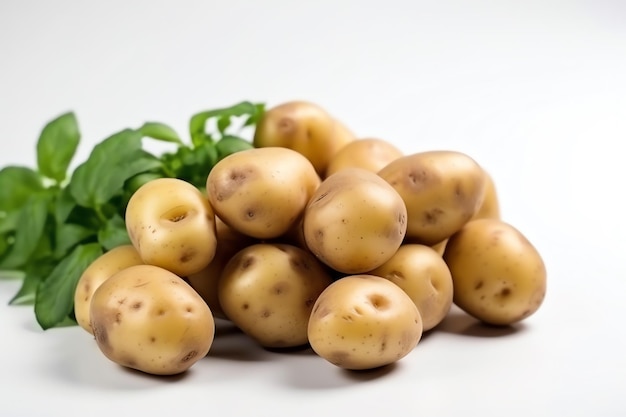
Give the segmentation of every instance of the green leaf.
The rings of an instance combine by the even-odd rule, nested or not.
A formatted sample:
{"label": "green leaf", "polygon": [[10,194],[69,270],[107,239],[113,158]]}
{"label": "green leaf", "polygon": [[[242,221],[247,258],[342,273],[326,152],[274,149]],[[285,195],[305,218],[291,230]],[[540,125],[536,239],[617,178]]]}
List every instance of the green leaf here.
{"label": "green leaf", "polygon": [[81,275],[88,266],[103,253],[101,246],[97,242],[78,246],[66,257],[54,267],[49,276],[38,285],[35,303],[35,313],[37,321],[44,330],[54,327],[62,323],[74,309],[74,292]]}
{"label": "green leaf", "polygon": [[38,246],[44,234],[48,210],[49,198],[48,194],[40,193],[31,196],[20,211],[19,218],[19,225],[15,234],[15,242],[7,255],[0,264],[0,268],[7,269],[19,268],[23,266],[27,263]]}
{"label": "green leaf", "polygon": [[[246,116],[251,117],[255,116],[258,110],[256,105],[248,101],[244,101],[229,107],[200,112],[192,116],[190,120],[189,128],[192,144],[196,147],[205,142],[212,142],[217,139],[211,135],[206,133],[206,125],[207,121],[213,118],[218,118],[218,128],[219,129],[227,123],[230,124],[230,117]],[[219,120],[228,119],[228,122]]]}
{"label": "green leaf", "polygon": [[80,134],[77,120],[74,113],[70,112],[62,115],[48,123],[43,129],[37,143],[37,160],[39,171],[47,177],[53,179],[59,184],[66,179],[67,170],[79,144],[80,138]]}
{"label": "green leaf", "polygon": [[21,287],[19,290],[9,302],[10,305],[30,305],[34,304],[38,286],[50,273],[54,267],[54,264],[47,262],[49,263],[44,263],[36,264],[28,268],[24,276]]}
{"label": "green leaf", "polygon": [[175,143],[179,144],[183,143],[181,139],[175,130],[169,126],[165,124],[157,122],[145,122],[138,130],[144,137],[148,137],[162,141]]}
{"label": "green leaf", "polygon": [[252,144],[244,139],[234,136],[225,136],[217,142],[215,146],[218,154],[218,159],[220,160],[229,155],[241,151],[250,149],[254,148]]}
{"label": "green leaf", "polygon": [[75,246],[89,238],[96,236],[96,232],[94,229],[86,227],[82,225],[70,223],[65,223],[56,225],[54,258],[59,259],[72,250]]}
{"label": "green leaf", "polygon": [[77,204],[72,195],[70,191],[69,187],[65,187],[57,196],[54,205],[54,219],[57,224],[61,224],[65,222],[68,218],[73,209],[77,206]]}
{"label": "green leaf", "polygon": [[14,210],[7,212],[0,212],[0,234],[3,234],[12,231],[16,230],[19,223],[19,216],[20,210]]}
{"label": "green leaf", "polygon": [[0,233],[0,265],[2,262],[2,257],[7,253],[9,248],[10,248],[10,245],[8,241],[9,237],[9,233]]}
{"label": "green leaf", "polygon": [[130,238],[129,238],[125,223],[121,216],[115,214],[98,233],[98,241],[106,250],[110,250],[121,245],[130,244]]}
{"label": "green leaf", "polygon": [[141,133],[133,130],[125,130],[106,139],[95,147],[86,162],[77,167],[69,184],[70,192],[77,203],[82,206],[97,209],[114,196],[121,193],[125,181],[133,176],[143,172],[161,168],[161,163],[157,158],[141,149]]}
{"label": "green leaf", "polygon": [[13,166],[9,166],[0,170],[0,211],[10,211],[20,209],[31,195],[44,189],[41,177],[36,171],[26,167]]}

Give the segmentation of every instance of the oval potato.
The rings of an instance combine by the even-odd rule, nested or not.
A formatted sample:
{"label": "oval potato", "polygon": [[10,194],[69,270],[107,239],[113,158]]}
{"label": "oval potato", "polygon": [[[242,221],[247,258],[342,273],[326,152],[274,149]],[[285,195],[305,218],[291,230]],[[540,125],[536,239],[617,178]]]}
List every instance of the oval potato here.
{"label": "oval potato", "polygon": [[457,231],[474,216],[483,200],[485,189],[485,178],[482,168],[470,157],[464,153],[453,151],[427,151],[409,155],[396,159],[380,170],[378,174],[396,189],[405,202],[408,213],[407,238],[414,242],[432,246],[444,240]]}
{"label": "oval potato", "polygon": [[538,310],[544,299],[546,290],[546,269],[542,258],[536,249],[521,232],[511,225],[496,219],[478,219],[470,222],[448,240],[443,257],[451,271],[454,290],[454,303],[467,313],[486,323],[496,325],[509,325],[520,321],[528,317]]}
{"label": "oval potato", "polygon": [[308,336],[312,349],[320,356],[336,366],[346,369],[355,370],[371,369],[387,365],[399,360],[408,354],[418,344],[423,332],[421,316],[416,306],[406,293],[391,281],[377,276],[363,274],[343,277],[333,283],[324,290],[315,303],[308,326]]}
{"label": "oval potato", "polygon": [[376,173],[394,160],[404,155],[400,150],[389,142],[378,138],[364,138],[352,141],[344,146],[331,158],[325,174],[325,176],[329,176],[338,171],[350,167],[362,168]]}
{"label": "oval potato", "polygon": [[121,365],[155,375],[171,375],[184,372],[207,354],[212,344],[215,332],[215,323],[210,309],[201,297],[183,280],[168,270],[152,265],[140,265],[129,267],[117,273],[104,282],[94,293],[90,309],[90,318],[95,338],[99,348],[107,358]]}

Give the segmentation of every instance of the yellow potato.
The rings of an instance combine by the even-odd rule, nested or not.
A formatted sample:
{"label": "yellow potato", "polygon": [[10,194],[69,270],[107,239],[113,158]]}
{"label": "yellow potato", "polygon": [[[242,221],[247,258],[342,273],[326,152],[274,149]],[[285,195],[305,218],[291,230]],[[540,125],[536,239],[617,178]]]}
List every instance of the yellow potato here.
{"label": "yellow potato", "polygon": [[283,235],[299,220],[310,197],[321,182],[312,165],[304,156],[290,149],[278,147],[267,147],[245,150],[229,155],[216,164],[210,172],[207,179],[207,191],[209,200],[219,218],[234,229],[246,235],[261,239],[269,239]]}
{"label": "yellow potato", "polygon": [[143,264],[143,262],[136,249],[131,245],[122,245],[104,253],[93,262],[89,266],[82,274],[76,286],[74,301],[74,306],[75,316],[78,324],[88,332],[93,334],[90,323],[89,314],[90,305],[93,294],[100,285],[114,274],[128,267]]}
{"label": "yellow potato", "polygon": [[174,274],[162,268],[150,265],[139,265],[129,267],[117,273],[104,282],[94,293],[90,309],[90,318],[95,338],[99,348],[107,358],[123,366],[158,375],[170,375],[184,372],[207,354],[213,342],[215,331],[215,323],[210,309],[198,294],[184,281]]}
{"label": "yellow potato", "polygon": [[509,224],[497,219],[478,219],[470,222],[448,240],[443,257],[451,271],[454,289],[454,303],[467,313],[484,322],[495,325],[508,325],[521,321],[536,312],[544,300],[546,289],[546,269],[542,258],[536,249],[521,232]]}
{"label": "yellow potato", "polygon": [[352,141],[344,146],[331,158],[324,176],[329,176],[338,171],[350,167],[356,167],[365,169],[376,173],[389,163],[403,155],[402,151],[387,141],[377,138],[365,138]]}
{"label": "yellow potato", "polygon": [[396,189],[405,202],[408,213],[407,237],[413,242],[428,245],[434,245],[444,240],[457,231],[474,216],[483,200],[485,189],[485,177],[482,169],[474,160],[464,153],[452,151],[427,151],[409,155],[396,159],[380,170],[378,174]]}
{"label": "yellow potato", "polygon": [[318,296],[332,281],[325,269],[310,253],[291,245],[262,243],[249,246],[240,251],[229,261],[220,279],[218,289],[219,301],[225,313],[234,324],[264,347],[275,348],[297,347],[307,344],[307,325],[313,305]]}
{"label": "yellow potato", "polygon": [[403,244],[390,260],[374,270],[370,271],[369,274],[380,276],[389,280],[406,292],[416,305],[421,315],[424,332],[433,329],[443,320],[450,310],[453,300],[453,286],[451,274],[448,267],[439,254],[432,247],[416,244]]}
{"label": "yellow potato", "polygon": [[354,136],[346,127],[318,105],[305,101],[290,101],[271,108],[266,111],[257,124],[253,141],[254,146],[258,148],[265,147],[284,147],[297,151],[303,155],[311,162],[320,177],[324,177],[329,160],[334,154],[346,144],[354,140]]}
{"label": "yellow potato", "polygon": [[349,274],[363,273],[379,266],[388,260],[400,246],[405,236],[407,213],[403,200],[394,188],[374,173],[360,168],[349,168],[340,171],[325,179],[313,195],[304,212],[303,228],[305,240],[309,250],[323,262],[337,271]]}
{"label": "yellow potato", "polygon": [[180,276],[184,276],[198,272],[207,266],[213,258],[216,250],[215,221],[214,211],[205,197],[196,187],[185,181],[172,178],[161,178],[147,182],[131,196],[126,209],[126,225],[131,242],[139,253],[144,263],[164,268]]}
{"label": "yellow potato", "polygon": [[413,350],[421,338],[423,329],[420,314],[415,304],[405,292],[387,279],[370,275],[353,275],[341,278],[333,283],[324,290],[315,303],[308,326],[308,336],[311,347],[320,356],[336,366],[346,369],[355,370],[372,369],[396,362]]}

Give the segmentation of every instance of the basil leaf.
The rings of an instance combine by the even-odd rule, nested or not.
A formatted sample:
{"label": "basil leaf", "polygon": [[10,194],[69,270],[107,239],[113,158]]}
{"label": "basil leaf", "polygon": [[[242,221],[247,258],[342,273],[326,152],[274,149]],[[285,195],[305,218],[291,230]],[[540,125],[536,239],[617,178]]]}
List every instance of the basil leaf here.
{"label": "basil leaf", "polygon": [[74,304],[74,292],[79,279],[86,268],[103,253],[101,246],[97,242],[78,246],[66,257],[56,265],[47,278],[39,283],[35,301],[35,313],[37,321],[44,330],[57,326],[64,321],[73,310]]}
{"label": "basil leaf", "polygon": [[252,149],[253,145],[249,142],[241,138],[234,136],[225,136],[217,142],[215,146],[218,156],[218,161],[231,154],[245,150]]}
{"label": "basil leaf", "polygon": [[68,223],[66,224],[61,224],[57,225],[55,243],[54,258],[58,259],[62,257],[80,243],[91,237],[96,235],[96,233],[93,229],[78,224]]}
{"label": "basil leaf", "polygon": [[115,214],[98,233],[98,241],[107,251],[119,246],[129,244],[131,243],[128,234],[125,223],[121,216]]}
{"label": "basil leaf", "polygon": [[252,102],[244,101],[229,107],[199,112],[191,117],[189,125],[189,130],[192,142],[192,144],[196,147],[205,142],[212,142],[216,139],[206,133],[206,124],[209,119],[215,118],[219,118],[218,124],[218,128],[225,126],[226,122],[220,120],[227,118],[229,126],[231,117],[246,116],[244,115],[252,116],[257,113],[257,107]]}
{"label": "basil leaf", "polygon": [[10,247],[10,245],[8,241],[9,237],[9,233],[0,233],[0,264],[2,264],[2,258],[8,250]]}
{"label": "basil leaf", "polygon": [[9,211],[21,208],[32,194],[40,191],[44,189],[41,177],[36,171],[26,167],[13,166],[9,166],[0,170],[0,211]]}
{"label": "basil leaf", "polygon": [[10,305],[30,305],[34,304],[39,283],[45,279],[50,273],[54,267],[53,263],[45,263],[35,264],[27,269],[24,276],[21,288],[19,290],[9,302]]}
{"label": "basil leaf", "polygon": [[148,137],[162,141],[175,143],[182,144],[182,140],[174,129],[167,125],[162,123],[156,122],[145,122],[138,130],[144,137]]}
{"label": "basil leaf", "polygon": [[39,244],[40,239],[44,237],[44,232],[48,211],[49,198],[47,194],[43,193],[39,193],[31,196],[20,211],[19,216],[19,223],[15,235],[15,241],[10,251],[0,264],[0,268],[8,269],[19,268],[25,265]]}
{"label": "basil leaf", "polygon": [[139,173],[161,167],[161,163],[157,158],[141,149],[141,141],[142,135],[137,131],[127,129],[108,138],[96,146],[85,163],[76,168],[69,185],[71,194],[78,204],[87,207],[96,209],[105,203],[113,196],[120,193],[125,181],[129,178]]}
{"label": "basil leaf", "polygon": [[7,212],[0,212],[0,234],[1,234],[16,230],[19,223],[19,216],[20,210],[14,210]]}
{"label": "basil leaf", "polygon": [[55,201],[54,208],[54,216],[56,224],[61,224],[65,222],[68,218],[73,209],[77,206],[76,202],[71,194],[69,187],[65,187],[58,195]]}
{"label": "basil leaf", "polygon": [[43,128],[37,143],[37,160],[39,171],[47,177],[53,179],[58,183],[60,183],[65,180],[68,167],[77,149],[80,139],[79,125],[73,112],[66,113],[51,121]]}

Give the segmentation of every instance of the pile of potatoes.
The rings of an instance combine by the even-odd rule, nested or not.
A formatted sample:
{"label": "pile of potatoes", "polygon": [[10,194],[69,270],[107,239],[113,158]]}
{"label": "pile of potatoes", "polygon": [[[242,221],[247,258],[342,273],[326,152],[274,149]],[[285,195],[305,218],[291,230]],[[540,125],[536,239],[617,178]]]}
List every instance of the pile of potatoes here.
{"label": "pile of potatoes", "polygon": [[310,102],[288,102],[268,110],[256,127],[253,148],[224,157],[208,174],[205,191],[179,179],[165,178],[150,181],[137,190],[127,205],[126,224],[131,243],[106,252],[85,271],[75,290],[75,315],[80,326],[93,335],[103,354],[116,363],[152,374],[169,375],[183,372],[209,353],[215,334],[215,320],[229,320],[258,344],[270,350],[310,346],[316,354],[338,367],[352,370],[377,368],[400,360],[414,349],[424,333],[435,329],[444,320],[453,303],[470,315],[489,325],[511,325],[533,314],[542,304],[546,288],[546,268],[538,251],[515,227],[501,220],[495,186],[489,174],[467,154],[447,150],[427,151],[406,155],[384,139],[356,138],[346,127],[320,107]]}

